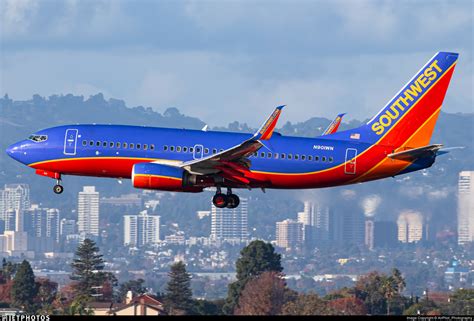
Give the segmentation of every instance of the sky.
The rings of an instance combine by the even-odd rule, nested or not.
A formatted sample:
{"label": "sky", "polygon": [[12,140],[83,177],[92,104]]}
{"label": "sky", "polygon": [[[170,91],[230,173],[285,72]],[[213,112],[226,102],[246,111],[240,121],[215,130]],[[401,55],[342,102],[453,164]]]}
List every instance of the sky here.
{"label": "sky", "polygon": [[127,0],[123,1],[37,0],[0,0],[0,95],[7,93],[14,100],[27,100],[34,94],[46,96],[71,93],[88,97],[101,91],[106,98],[122,99],[130,106],[149,106],[160,112],[169,107],[176,107],[184,114],[200,118],[211,125],[223,125],[236,120],[256,127],[277,105],[287,104],[282,121],[300,122],[315,116],[332,118],[338,113],[347,112],[346,120],[371,118],[437,51],[451,51],[461,53],[443,108],[448,112],[474,112],[473,60],[474,2],[469,0],[437,1],[316,1],[244,1],[175,1]]}

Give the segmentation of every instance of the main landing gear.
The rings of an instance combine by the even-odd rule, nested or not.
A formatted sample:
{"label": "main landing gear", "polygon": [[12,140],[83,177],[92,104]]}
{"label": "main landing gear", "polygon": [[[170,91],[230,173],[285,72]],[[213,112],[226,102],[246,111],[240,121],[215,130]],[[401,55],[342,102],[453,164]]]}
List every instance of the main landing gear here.
{"label": "main landing gear", "polygon": [[240,201],[239,197],[235,194],[233,194],[231,189],[227,187],[227,194],[223,194],[220,187],[217,187],[217,191],[212,200],[214,205],[218,208],[227,208],[225,207],[232,209],[238,207]]}
{"label": "main landing gear", "polygon": [[53,188],[54,193],[59,194],[60,194],[64,191],[64,187],[61,184],[61,180],[59,179],[57,179],[56,184]]}

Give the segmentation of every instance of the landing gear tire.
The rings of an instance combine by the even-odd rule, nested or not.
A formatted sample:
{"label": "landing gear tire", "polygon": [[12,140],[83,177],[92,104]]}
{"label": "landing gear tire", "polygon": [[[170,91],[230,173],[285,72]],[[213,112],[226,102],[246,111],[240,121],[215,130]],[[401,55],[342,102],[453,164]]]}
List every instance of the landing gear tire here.
{"label": "landing gear tire", "polygon": [[239,197],[235,194],[229,194],[231,195],[227,195],[228,201],[227,208],[232,209],[237,208],[240,202],[240,201]]}
{"label": "landing gear tire", "polygon": [[63,192],[64,188],[62,185],[57,184],[57,186],[56,184],[53,188],[54,193],[59,194],[61,194]]}
{"label": "landing gear tire", "polygon": [[215,194],[212,200],[213,203],[215,207],[220,208],[224,208],[228,206],[228,196],[222,193],[219,193]]}

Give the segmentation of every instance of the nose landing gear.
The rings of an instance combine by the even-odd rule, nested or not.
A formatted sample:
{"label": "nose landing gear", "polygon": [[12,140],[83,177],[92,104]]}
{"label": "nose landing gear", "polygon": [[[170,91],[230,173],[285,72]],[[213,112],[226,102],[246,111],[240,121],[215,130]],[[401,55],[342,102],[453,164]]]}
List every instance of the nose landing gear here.
{"label": "nose landing gear", "polygon": [[64,191],[64,187],[61,185],[61,181],[62,180],[58,179],[56,184],[53,188],[54,193],[59,194],[60,194]]}
{"label": "nose landing gear", "polygon": [[220,187],[217,187],[217,191],[212,200],[213,203],[215,207],[220,208],[227,208],[225,207],[232,209],[238,207],[240,201],[239,197],[235,194],[233,194],[231,189],[227,187],[227,194],[223,194]]}

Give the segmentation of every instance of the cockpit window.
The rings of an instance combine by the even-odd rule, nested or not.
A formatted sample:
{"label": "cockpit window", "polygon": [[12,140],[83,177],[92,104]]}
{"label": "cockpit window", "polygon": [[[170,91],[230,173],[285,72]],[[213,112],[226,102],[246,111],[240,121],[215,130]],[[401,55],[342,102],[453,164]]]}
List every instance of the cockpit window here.
{"label": "cockpit window", "polygon": [[30,135],[29,138],[29,140],[36,142],[43,142],[47,140],[48,138],[48,136],[46,135]]}

